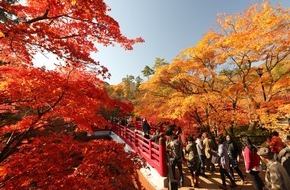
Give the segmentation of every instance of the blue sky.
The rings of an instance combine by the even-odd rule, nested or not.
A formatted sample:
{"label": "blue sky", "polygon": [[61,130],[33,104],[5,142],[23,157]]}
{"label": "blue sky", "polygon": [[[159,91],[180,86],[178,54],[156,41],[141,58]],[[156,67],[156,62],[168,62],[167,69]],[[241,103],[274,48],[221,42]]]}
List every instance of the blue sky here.
{"label": "blue sky", "polygon": [[[108,6],[112,9],[109,13],[113,18],[119,22],[120,28],[123,34],[129,38],[142,37],[145,41],[144,43],[136,44],[132,51],[127,51],[121,48],[117,45],[113,47],[102,47],[98,46],[99,52],[92,57],[108,68],[111,75],[111,79],[106,81],[113,85],[121,82],[123,78],[127,75],[139,76],[143,78],[142,71],[146,65],[153,67],[156,58],[163,58],[169,62],[178,55],[179,52],[186,48],[197,45],[197,43],[210,28],[213,28],[216,22],[216,17],[218,13],[223,13],[232,14],[242,12],[252,4],[261,3],[261,0],[178,0],[112,0],[105,0]],[[271,0],[272,4],[280,3],[284,7],[290,8],[290,0]]]}

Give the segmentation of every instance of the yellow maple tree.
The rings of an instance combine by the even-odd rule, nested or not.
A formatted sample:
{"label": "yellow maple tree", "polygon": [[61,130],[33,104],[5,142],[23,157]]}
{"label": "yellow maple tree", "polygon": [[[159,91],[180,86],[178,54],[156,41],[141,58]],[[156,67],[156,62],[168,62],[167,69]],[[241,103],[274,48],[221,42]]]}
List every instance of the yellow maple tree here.
{"label": "yellow maple tree", "polygon": [[290,115],[286,105],[290,103],[286,93],[289,93],[289,75],[290,71],[288,58],[290,51],[289,9],[282,9],[280,5],[272,6],[268,1],[261,4],[252,5],[242,13],[231,15],[219,15],[217,21],[218,27],[207,32],[197,45],[184,49],[170,64],[158,69],[152,78],[141,85],[142,92],[136,110],[141,114],[153,115],[159,118],[166,118],[192,121],[208,129],[217,128],[222,131],[230,127],[250,125],[250,129],[260,126],[269,127],[268,123],[275,125],[278,115]]}

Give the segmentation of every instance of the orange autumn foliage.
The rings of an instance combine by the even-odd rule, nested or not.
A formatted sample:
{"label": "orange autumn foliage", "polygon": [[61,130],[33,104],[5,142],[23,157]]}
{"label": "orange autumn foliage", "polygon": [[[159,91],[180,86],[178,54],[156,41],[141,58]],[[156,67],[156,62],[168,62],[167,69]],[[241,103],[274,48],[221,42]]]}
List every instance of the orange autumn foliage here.
{"label": "orange autumn foliage", "polygon": [[[141,92],[136,109],[137,113],[155,117],[159,120],[166,118],[184,120],[193,123],[193,127],[200,125],[207,129],[217,128],[223,131],[231,127],[250,125],[258,125],[267,127],[267,118],[277,119],[277,115],[289,113],[287,97],[287,92],[289,93],[289,81],[290,67],[286,65],[289,61],[290,30],[285,29],[289,27],[289,9],[283,9],[279,6],[271,6],[269,2],[251,6],[242,13],[231,15],[218,15],[217,28],[208,31],[197,45],[184,50],[168,65],[156,71],[154,76],[140,86]],[[256,73],[257,66],[260,66],[263,72],[261,77]],[[272,107],[277,107],[272,111],[276,114],[265,111]],[[148,102],[157,104],[145,106]],[[285,100],[277,102],[278,97]]]}

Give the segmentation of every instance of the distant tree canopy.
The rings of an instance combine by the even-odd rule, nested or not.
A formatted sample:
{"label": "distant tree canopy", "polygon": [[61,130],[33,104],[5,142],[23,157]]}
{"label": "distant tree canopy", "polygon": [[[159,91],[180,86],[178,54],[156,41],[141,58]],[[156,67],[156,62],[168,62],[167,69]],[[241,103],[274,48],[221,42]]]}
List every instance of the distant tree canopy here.
{"label": "distant tree canopy", "polygon": [[290,75],[289,58],[290,48],[289,9],[284,9],[278,5],[277,7],[271,6],[267,1],[259,5],[251,5],[243,14],[227,15],[219,15],[217,19],[217,28],[206,33],[196,46],[186,48],[169,64],[156,68],[153,77],[141,84],[137,104],[135,108],[136,113],[152,120],[166,120],[179,121],[183,126],[195,128],[200,127],[209,131],[216,129],[221,133],[225,131],[232,132],[235,126],[248,126],[252,129],[259,127],[265,127],[273,130],[278,124],[277,119],[285,118],[290,113],[289,80]]}
{"label": "distant tree canopy", "polygon": [[152,69],[151,67],[150,69],[150,67],[146,65],[142,71],[140,71],[144,74],[142,75],[148,79],[150,78],[150,76],[154,75],[155,72],[157,68],[164,65],[168,65],[169,63],[164,60],[166,59],[161,58],[163,59],[159,58],[156,58],[155,62]]}
{"label": "distant tree canopy", "polygon": [[142,71],[144,77],[147,77],[148,80],[150,76],[154,74],[154,70],[150,68],[150,67],[146,65]]}

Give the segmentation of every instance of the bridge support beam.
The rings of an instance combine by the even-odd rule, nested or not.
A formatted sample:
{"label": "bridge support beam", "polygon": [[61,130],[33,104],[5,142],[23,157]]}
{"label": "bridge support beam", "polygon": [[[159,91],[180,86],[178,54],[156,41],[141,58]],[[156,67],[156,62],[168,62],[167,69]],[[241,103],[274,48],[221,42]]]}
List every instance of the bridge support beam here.
{"label": "bridge support beam", "polygon": [[159,148],[160,164],[160,169],[159,167],[160,175],[163,177],[167,177],[168,172],[167,167],[166,152],[166,146],[165,139],[161,137],[159,140]]}

